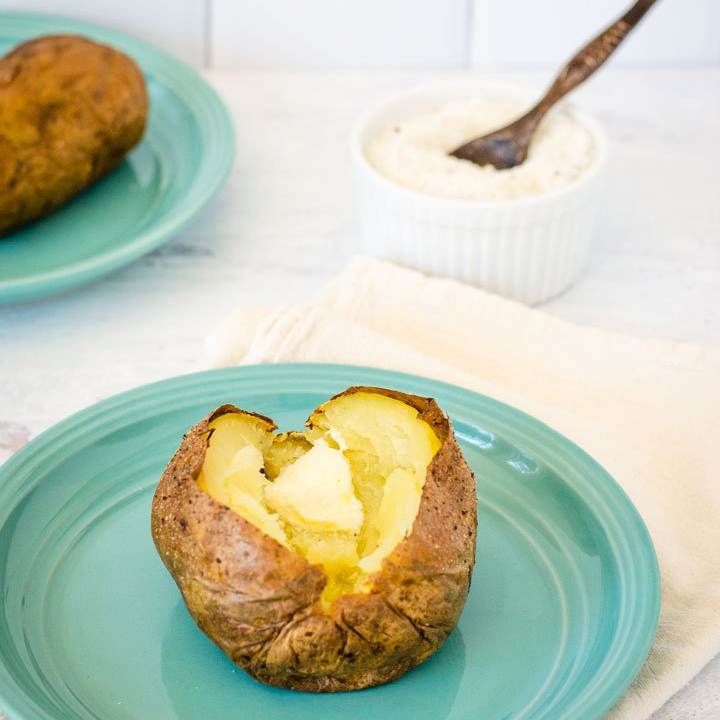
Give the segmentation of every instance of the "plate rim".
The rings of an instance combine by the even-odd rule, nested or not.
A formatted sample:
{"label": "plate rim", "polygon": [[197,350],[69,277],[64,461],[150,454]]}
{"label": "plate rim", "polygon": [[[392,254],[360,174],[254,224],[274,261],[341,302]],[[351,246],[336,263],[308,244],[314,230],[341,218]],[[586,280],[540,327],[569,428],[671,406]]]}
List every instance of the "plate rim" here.
{"label": "plate rim", "polygon": [[[601,718],[623,695],[647,658],[656,634],[661,601],[659,565],[650,534],[638,511],[623,489],[602,466],[580,447],[545,423],[514,407],[493,398],[456,385],[413,374],[362,366],[316,363],[284,363],[241,366],[208,370],[173,377],[147,384],[109,397],[68,416],[37,436],[0,466],[0,528],[17,501],[31,488],[33,471],[56,452],[73,444],[66,436],[81,428],[87,433],[89,421],[100,421],[95,430],[110,426],[129,413],[137,412],[144,406],[156,406],[159,400],[183,391],[199,394],[212,388],[272,379],[279,391],[311,392],[309,381],[324,383],[340,381],[350,384],[378,384],[423,393],[443,395],[442,405],[462,404],[467,408],[478,402],[484,415],[490,417],[506,438],[522,438],[524,446],[535,445],[559,459],[576,463],[573,472],[585,491],[593,490],[600,504],[592,506],[594,511],[609,498],[614,502],[606,517],[595,515],[596,520],[608,534],[608,543],[623,541],[623,548],[613,547],[614,557],[620,563],[619,549],[626,553],[624,570],[629,569],[636,596],[644,602],[636,603],[635,612],[615,634],[615,639],[624,632],[626,642],[617,649],[619,656],[614,663],[607,663],[610,653],[603,658],[602,671],[554,717],[558,720],[570,720],[577,717]],[[15,720],[31,720],[30,716],[19,711],[11,699],[13,692],[22,699],[27,697],[17,686],[2,662],[0,668],[0,699]],[[618,516],[623,518],[625,524],[619,525]]]}
{"label": "plate rim", "polygon": [[203,135],[214,140],[205,147],[201,162],[183,196],[160,220],[137,234],[130,242],[65,266],[11,280],[0,280],[0,305],[27,302],[66,291],[100,278],[131,263],[170,240],[190,223],[224,185],[233,167],[236,147],[234,125],[230,112],[219,94],[195,68],[152,44],[130,34],[87,21],[42,12],[4,11],[0,14],[4,34],[16,38],[18,42],[38,34],[77,33],[118,48],[131,55],[145,74],[152,74],[157,81],[176,95],[197,121]]}

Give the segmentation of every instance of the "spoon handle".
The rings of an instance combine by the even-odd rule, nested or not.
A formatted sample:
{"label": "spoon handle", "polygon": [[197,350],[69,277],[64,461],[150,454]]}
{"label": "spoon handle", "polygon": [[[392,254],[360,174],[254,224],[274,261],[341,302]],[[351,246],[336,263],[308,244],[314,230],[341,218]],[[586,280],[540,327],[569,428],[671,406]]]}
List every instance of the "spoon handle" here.
{"label": "spoon handle", "polygon": [[579,85],[595,72],[609,57],[654,4],[657,0],[638,0],[626,13],[578,51],[568,63],[562,69],[546,93],[534,108],[542,114],[561,98]]}

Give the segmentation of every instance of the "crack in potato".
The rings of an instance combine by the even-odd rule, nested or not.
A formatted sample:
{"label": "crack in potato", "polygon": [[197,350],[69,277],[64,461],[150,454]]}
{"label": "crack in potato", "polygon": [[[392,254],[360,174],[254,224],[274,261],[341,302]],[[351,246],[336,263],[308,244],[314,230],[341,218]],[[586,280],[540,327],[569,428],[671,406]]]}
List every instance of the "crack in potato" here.
{"label": "crack in potato", "polygon": [[225,413],[211,422],[205,459],[197,481],[200,488],[282,545],[323,568],[328,580],[320,600],[326,612],[337,597],[353,592],[368,592],[368,578],[380,569],[383,559],[408,535],[417,514],[428,466],[441,444],[435,433],[412,406],[384,395],[360,392],[329,400],[310,417],[307,432],[274,434],[275,426],[263,417],[243,412]]}

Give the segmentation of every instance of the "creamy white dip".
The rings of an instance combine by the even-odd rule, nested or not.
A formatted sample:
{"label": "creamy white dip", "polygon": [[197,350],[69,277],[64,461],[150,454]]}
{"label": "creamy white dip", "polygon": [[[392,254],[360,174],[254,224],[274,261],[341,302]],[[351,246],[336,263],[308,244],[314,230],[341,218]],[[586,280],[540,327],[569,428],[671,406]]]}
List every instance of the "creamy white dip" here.
{"label": "creamy white dip", "polygon": [[480,201],[489,200],[505,200],[547,193],[572,183],[592,164],[595,156],[591,132],[569,113],[561,110],[551,111],[536,131],[527,160],[515,168],[498,170],[491,166],[478,166],[471,162],[451,157],[448,153],[471,139],[502,127],[523,114],[528,106],[515,100],[502,98],[478,98],[448,103],[433,111],[384,128],[368,145],[366,153],[369,161],[379,173],[398,185],[422,193],[441,197]]}

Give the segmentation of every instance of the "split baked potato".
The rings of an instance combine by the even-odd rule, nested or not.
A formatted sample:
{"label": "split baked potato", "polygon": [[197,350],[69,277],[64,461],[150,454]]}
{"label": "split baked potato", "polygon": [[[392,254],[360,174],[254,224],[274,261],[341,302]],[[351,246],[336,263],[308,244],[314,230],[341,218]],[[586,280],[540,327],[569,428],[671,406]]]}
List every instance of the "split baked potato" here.
{"label": "split baked potato", "polygon": [[132,59],[123,53],[80,36],[60,35],[39,37],[20,44],[0,60],[0,236],[18,226],[49,214],[112,170],[142,137],[148,113],[148,97],[142,72]]}
{"label": "split baked potato", "polygon": [[359,689],[391,681],[434,654],[455,627],[467,598],[475,556],[476,495],[474,478],[457,444],[449,421],[434,400],[380,388],[353,387],[323,404],[309,417],[306,431],[277,434],[273,420],[229,405],[220,406],[186,435],[159,482],[152,504],[151,524],[153,540],[198,626],[240,667],[264,683],[306,691],[339,691]]}

